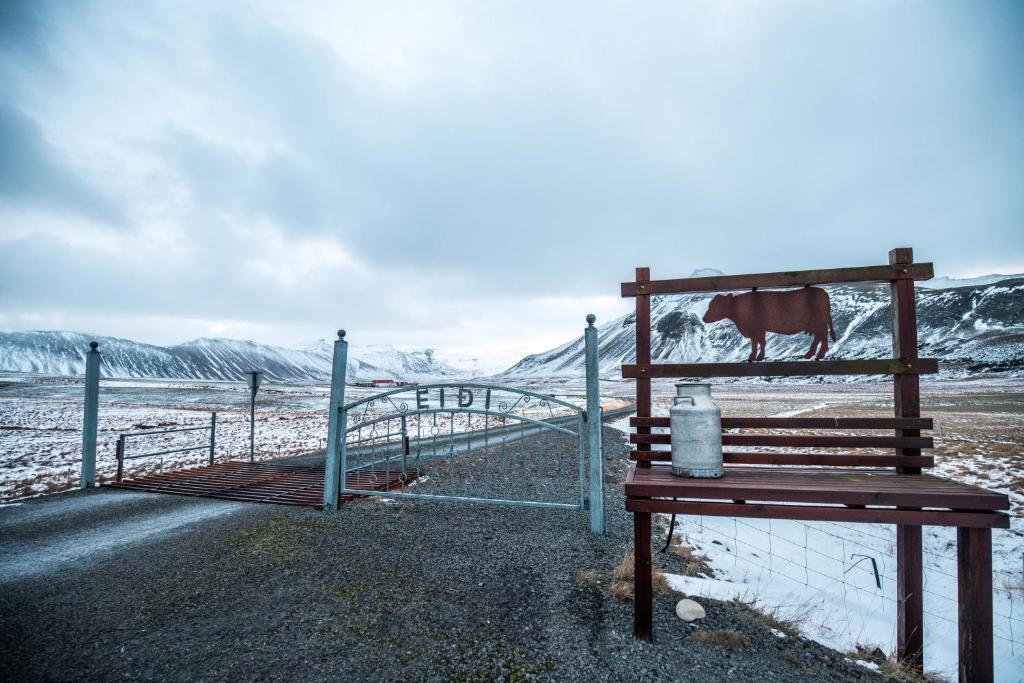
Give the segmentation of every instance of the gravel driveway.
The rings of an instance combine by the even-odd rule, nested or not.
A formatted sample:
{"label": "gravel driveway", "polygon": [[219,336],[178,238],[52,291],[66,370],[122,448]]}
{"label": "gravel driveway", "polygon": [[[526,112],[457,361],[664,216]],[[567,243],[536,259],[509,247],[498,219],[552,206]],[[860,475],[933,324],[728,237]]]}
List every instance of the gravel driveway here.
{"label": "gravel driveway", "polygon": [[[605,429],[608,462],[607,535],[589,535],[584,513],[512,507],[472,506],[423,501],[383,502],[365,500],[344,505],[338,513],[107,490],[51,497],[0,510],[0,676],[5,680],[324,680],[557,680],[586,681],[657,680],[726,681],[882,680],[832,651],[799,638],[774,636],[765,620],[742,606],[702,599],[708,616],[693,627],[674,617],[675,595],[656,595],[654,645],[632,640],[632,603],[609,596],[610,572],[631,546],[631,520],[623,509],[622,486],[627,446],[620,431]],[[695,632],[732,631],[741,637],[731,644],[701,643]],[[669,553],[656,559],[668,571],[679,571],[682,560]],[[579,580],[584,570],[596,570],[599,582]]]}

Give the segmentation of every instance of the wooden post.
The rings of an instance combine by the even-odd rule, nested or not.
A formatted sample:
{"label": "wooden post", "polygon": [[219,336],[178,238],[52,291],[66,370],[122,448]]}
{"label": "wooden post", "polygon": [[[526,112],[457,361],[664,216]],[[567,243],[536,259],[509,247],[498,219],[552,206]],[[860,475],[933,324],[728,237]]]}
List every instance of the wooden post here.
{"label": "wooden post", "polygon": [[[635,273],[635,278],[641,290],[635,298],[635,315],[636,361],[637,365],[645,365],[651,363],[651,310],[649,289],[650,273],[650,267],[637,267]],[[636,377],[636,417],[651,417],[651,377]],[[636,427],[636,434],[648,434],[652,432],[649,427]],[[651,450],[651,446],[647,444],[637,444],[636,449],[642,451]],[[650,461],[637,461],[637,467],[643,468],[650,467]]]}
{"label": "wooden post", "polygon": [[651,513],[634,512],[634,555],[635,559],[634,570],[634,638],[651,641],[653,628],[652,619],[652,560]]}
{"label": "wooden post", "polygon": [[[920,526],[897,525],[897,657],[914,670],[923,673],[924,656],[923,643],[923,595],[922,532]],[[894,356],[908,363],[916,364],[918,352],[916,309],[914,282],[912,275],[913,251],[909,248],[898,248],[889,252],[890,265],[906,267],[900,274],[907,276],[891,282],[892,334]],[[894,417],[920,418],[920,393],[919,374],[894,375]],[[896,455],[921,456],[920,448],[896,448]],[[897,436],[920,436],[920,429],[896,429]],[[900,472],[907,474],[921,474],[918,468],[899,468]]]}
{"label": "wooden post", "polygon": [[959,682],[964,683],[990,683],[994,679],[993,652],[991,530],[987,528],[961,528],[957,530],[959,644]]}

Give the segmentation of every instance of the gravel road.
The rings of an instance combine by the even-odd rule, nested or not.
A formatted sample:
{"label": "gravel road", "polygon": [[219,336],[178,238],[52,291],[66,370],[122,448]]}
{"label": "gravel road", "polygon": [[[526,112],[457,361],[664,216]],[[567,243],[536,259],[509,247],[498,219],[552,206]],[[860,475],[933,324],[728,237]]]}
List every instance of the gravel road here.
{"label": "gravel road", "polygon": [[[656,595],[654,645],[632,640],[632,603],[613,598],[608,591],[611,571],[632,544],[630,519],[623,509],[622,490],[627,446],[620,431],[606,429],[608,534],[597,538],[588,533],[585,513],[513,507],[474,506],[422,501],[384,502],[365,500],[344,505],[338,513],[108,490],[54,496],[0,509],[0,674],[3,680],[380,680],[727,681],[876,681],[880,677],[809,640],[774,635],[764,620],[742,606],[706,600],[707,618],[690,627],[674,616],[675,595]],[[734,646],[702,643],[695,633],[725,630],[741,635]],[[668,571],[679,571],[682,560],[669,553],[656,560]],[[584,570],[596,570],[600,583],[578,580]]]}

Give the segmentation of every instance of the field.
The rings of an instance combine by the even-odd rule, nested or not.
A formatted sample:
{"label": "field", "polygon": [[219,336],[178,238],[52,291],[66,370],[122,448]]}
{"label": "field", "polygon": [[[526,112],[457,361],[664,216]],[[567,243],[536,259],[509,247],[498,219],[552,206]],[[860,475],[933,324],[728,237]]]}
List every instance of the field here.
{"label": "field", "polygon": [[[690,594],[756,601],[792,621],[809,636],[845,652],[860,646],[892,652],[895,633],[895,536],[892,527],[687,517],[677,522],[678,541],[706,560],[715,576],[669,576],[673,585]],[[1024,668],[1024,524],[1020,523],[1024,504],[1024,383],[1019,381],[961,380],[925,382],[922,413],[935,418],[936,474],[1006,492],[1013,503],[1012,529],[994,531],[996,672],[1014,679]],[[76,379],[0,374],[0,500],[7,501],[76,487],[81,441],[82,386]],[[216,459],[248,458],[248,407],[246,389],[229,383],[104,380],[101,390],[98,455],[99,480],[114,477],[116,434],[127,430],[208,424],[210,410],[218,411]],[[890,383],[797,384],[767,383],[716,385],[714,394],[725,415],[882,416],[892,414]],[[259,391],[256,422],[256,458],[268,459],[322,449],[326,432],[327,386],[269,385]],[[928,668],[950,677],[956,671],[955,535],[950,529],[925,529],[926,657]],[[204,464],[209,452],[200,449],[190,454],[131,461],[130,473]],[[518,385],[582,404],[583,388],[579,381],[545,381]],[[188,436],[154,437],[131,446],[149,451],[205,442],[206,432],[192,432]],[[601,387],[606,408],[620,405],[634,392],[632,383],[606,380]],[[670,382],[655,382],[655,414],[666,414],[674,392]],[[350,390],[349,400],[368,394],[369,390]],[[627,432],[627,420],[619,419],[613,425]]]}

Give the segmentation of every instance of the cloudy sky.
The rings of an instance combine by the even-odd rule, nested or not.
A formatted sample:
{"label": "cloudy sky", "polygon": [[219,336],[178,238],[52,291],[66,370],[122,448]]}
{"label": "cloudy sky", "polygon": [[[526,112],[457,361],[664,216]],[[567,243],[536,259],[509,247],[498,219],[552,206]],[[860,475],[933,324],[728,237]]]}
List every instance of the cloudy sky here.
{"label": "cloudy sky", "polygon": [[70,329],[163,344],[216,335],[288,345],[327,336],[344,325],[351,340],[510,358],[555,345],[578,334],[589,311],[606,320],[628,309],[617,288],[638,265],[652,266],[655,277],[681,277],[702,266],[732,273],[882,263],[890,247],[911,245],[943,275],[1024,272],[1024,2],[410,2],[17,2],[6,0],[0,12],[0,329]]}

